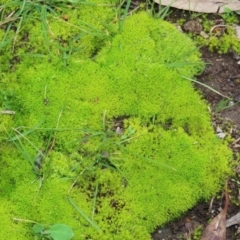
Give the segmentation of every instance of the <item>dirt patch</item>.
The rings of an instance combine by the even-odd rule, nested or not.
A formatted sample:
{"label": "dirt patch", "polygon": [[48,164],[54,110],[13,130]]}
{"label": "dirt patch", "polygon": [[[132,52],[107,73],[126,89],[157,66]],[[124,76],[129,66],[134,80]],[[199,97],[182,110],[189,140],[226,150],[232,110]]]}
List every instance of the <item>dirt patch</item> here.
{"label": "dirt patch", "polygon": [[[204,73],[198,77],[198,81],[206,84],[218,91],[224,95],[230,97],[232,100],[227,101],[223,107],[229,107],[224,110],[219,109],[222,113],[218,114],[226,120],[232,121],[239,129],[240,125],[240,65],[238,64],[238,60],[234,53],[230,53],[223,55],[218,54],[209,52],[205,47],[200,51],[202,51],[203,59],[206,63],[206,67]],[[224,101],[223,97],[204,87],[196,86],[201,89],[206,100],[210,103],[211,107],[214,112],[220,104],[220,101]]]}

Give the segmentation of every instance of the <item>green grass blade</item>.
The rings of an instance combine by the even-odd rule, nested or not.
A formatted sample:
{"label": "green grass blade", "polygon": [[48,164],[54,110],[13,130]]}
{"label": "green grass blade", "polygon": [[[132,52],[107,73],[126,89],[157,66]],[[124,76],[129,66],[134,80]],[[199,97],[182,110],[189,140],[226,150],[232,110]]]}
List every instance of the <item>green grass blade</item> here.
{"label": "green grass blade", "polygon": [[73,206],[80,214],[83,218],[87,221],[96,229],[100,231],[101,231],[101,230],[96,223],[95,223],[81,210],[75,203],[72,199],[71,197],[68,197],[69,202],[73,205]]}
{"label": "green grass blade", "polygon": [[96,201],[98,192],[98,185],[99,187],[98,183],[95,189],[93,201],[93,207],[91,220],[93,221],[95,212]]}
{"label": "green grass blade", "polygon": [[31,133],[38,129],[38,127],[43,123],[41,122],[39,123],[32,128],[31,128],[28,130],[22,133],[17,135],[16,133],[15,136],[8,139],[9,142],[11,142],[19,139],[26,136]]}
{"label": "green grass blade", "polygon": [[222,99],[218,104],[215,110],[216,113],[220,112],[226,109],[231,108],[239,104],[240,102],[240,101],[238,101],[231,105],[229,105],[229,101],[230,103],[231,99]]}
{"label": "green grass blade", "polygon": [[192,65],[199,65],[203,63],[199,62],[172,62],[174,63],[165,64],[165,66],[170,67],[182,67]]}
{"label": "green grass blade", "polygon": [[14,37],[13,43],[12,50],[14,53],[14,48],[17,38],[18,35],[20,31],[22,25],[23,17],[18,18],[20,19],[19,22],[18,26],[17,27],[16,33]]}
{"label": "green grass blade", "polygon": [[121,19],[120,15],[119,18],[119,31],[122,32],[122,31],[126,17],[127,17],[128,12],[131,2],[131,0],[127,0],[127,4],[125,10],[124,8],[124,13]]}
{"label": "green grass blade", "polygon": [[[37,152],[41,152],[41,150],[33,143],[27,138],[21,134],[22,133],[17,130],[18,129],[13,128],[13,130],[22,136],[24,140],[25,139]],[[42,153],[41,155],[45,158],[45,157]],[[19,138],[18,139],[19,141]]]}
{"label": "green grass blade", "polygon": [[[28,153],[24,145],[21,140],[22,139],[18,139],[17,138],[18,142],[14,141],[13,143],[18,150],[24,157],[24,158],[28,160],[28,161],[32,166],[33,167],[34,167],[34,163],[32,159]],[[6,130],[6,132],[8,136],[9,138],[10,136],[10,135]]]}
{"label": "green grass blade", "polygon": [[47,11],[45,6],[42,6],[41,11],[41,15],[42,31],[44,39],[45,46],[48,52],[50,53],[49,41],[48,34],[47,16]]}
{"label": "green grass blade", "polygon": [[20,10],[19,15],[22,14],[23,10],[24,11],[26,3],[26,0],[23,0],[22,3],[21,9]]}
{"label": "green grass blade", "polygon": [[230,97],[226,96],[225,95],[221,93],[209,86],[196,80],[183,76],[181,76],[182,78],[198,84],[203,86],[207,88],[213,92],[225,98],[230,99],[232,99]]}
{"label": "green grass blade", "polygon": [[232,100],[228,99],[222,99],[217,105],[215,109],[216,114],[217,113],[220,112],[225,109],[228,108],[229,104],[229,102]]}
{"label": "green grass blade", "polygon": [[167,5],[166,7],[162,7],[160,3],[159,6],[160,6],[159,9],[160,9],[159,12],[154,16],[163,20],[164,20],[166,16],[170,14],[170,11],[169,11],[171,4]]}

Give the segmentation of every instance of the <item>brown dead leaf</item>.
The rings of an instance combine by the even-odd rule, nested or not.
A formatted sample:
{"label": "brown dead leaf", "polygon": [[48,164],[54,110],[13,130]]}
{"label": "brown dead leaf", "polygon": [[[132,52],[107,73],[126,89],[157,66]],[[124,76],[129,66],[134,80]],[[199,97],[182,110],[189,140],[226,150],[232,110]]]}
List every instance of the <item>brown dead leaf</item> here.
{"label": "brown dead leaf", "polygon": [[226,227],[229,227],[233,225],[240,224],[240,213],[239,213],[235,215],[226,221]]}
{"label": "brown dead leaf", "polygon": [[226,240],[226,215],[228,207],[229,201],[229,196],[227,191],[228,189],[228,180],[226,181],[225,196],[225,204],[224,208],[211,222],[206,228],[201,239],[202,240]]}

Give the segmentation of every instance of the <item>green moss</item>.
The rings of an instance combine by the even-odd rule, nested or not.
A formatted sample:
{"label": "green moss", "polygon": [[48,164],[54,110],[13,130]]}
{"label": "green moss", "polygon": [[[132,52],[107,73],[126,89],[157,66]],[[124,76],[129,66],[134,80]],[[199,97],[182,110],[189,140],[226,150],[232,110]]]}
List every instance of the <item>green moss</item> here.
{"label": "green moss", "polygon": [[[79,55],[69,59],[67,68],[58,57],[35,58],[25,55],[14,71],[5,74],[7,81],[2,83],[3,89],[12,91],[11,106],[16,112],[15,116],[0,115],[0,130],[3,135],[6,129],[9,135],[5,134],[2,140],[1,155],[2,163],[0,184],[4,190],[0,196],[9,207],[9,212],[4,208],[0,208],[4,228],[0,235],[4,239],[31,239],[30,226],[26,223],[15,223],[8,219],[15,217],[33,220],[43,224],[65,223],[74,230],[75,235],[74,239],[150,239],[150,234],[156,226],[163,224],[178,216],[200,200],[209,198],[219,189],[224,178],[229,172],[229,162],[231,154],[226,145],[214,135],[206,104],[188,81],[184,80],[182,76],[192,77],[204,68],[199,54],[192,41],[166,22],[153,19],[143,12],[129,17],[126,21],[122,32],[117,35],[114,29],[109,43],[97,38],[102,44],[100,49],[93,58],[89,59],[89,54]],[[44,179],[39,190],[39,177],[34,174],[32,167],[40,149],[47,151],[54,139],[55,143],[42,164]],[[60,34],[64,31],[62,38],[68,40],[68,34],[75,34],[52,23],[53,32]],[[69,202],[68,195],[83,212],[92,220],[92,224],[83,217]],[[46,51],[39,48],[43,39],[36,41],[36,51]],[[124,134],[115,132],[118,124]],[[74,10],[71,18],[76,20]],[[112,15],[106,14],[110,22]],[[10,234],[8,229],[14,229]]]}
{"label": "green moss", "polygon": [[[72,3],[42,2],[35,3],[31,2],[24,4],[21,2],[12,2],[4,1],[2,17],[7,21],[3,26],[11,29],[4,32],[7,33],[3,46],[7,45],[19,59],[24,59],[26,54],[37,57],[48,55],[60,56],[66,65],[70,58],[79,59],[93,56],[99,49],[109,43],[111,33],[115,35],[117,27],[113,23],[113,19],[116,12],[115,7],[116,1],[109,1],[105,3],[94,0],[89,3]],[[8,21],[8,12],[16,11],[16,20]],[[12,31],[12,29],[17,29],[19,26],[20,32]],[[109,28],[113,31],[109,34]],[[0,31],[0,36],[3,34]],[[21,21],[17,20],[21,18]],[[7,48],[2,48],[3,50]]]}
{"label": "green moss", "polygon": [[233,49],[236,53],[240,53],[240,43],[239,39],[236,38],[233,27],[231,26],[229,26],[224,33],[219,36],[219,35],[211,33],[209,38],[206,39],[201,36],[195,36],[193,37],[199,46],[206,46],[208,47],[210,51],[216,51],[222,54],[229,52],[229,50]]}

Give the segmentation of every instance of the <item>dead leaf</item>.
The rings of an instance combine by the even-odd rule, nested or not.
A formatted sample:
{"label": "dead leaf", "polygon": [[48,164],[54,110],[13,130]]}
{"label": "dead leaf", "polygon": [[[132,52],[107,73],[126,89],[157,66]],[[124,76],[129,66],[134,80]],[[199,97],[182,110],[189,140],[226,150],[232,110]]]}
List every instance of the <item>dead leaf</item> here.
{"label": "dead leaf", "polygon": [[211,222],[206,228],[201,238],[201,240],[226,240],[226,215],[228,207],[229,202],[228,187],[228,180],[226,181],[225,196],[225,204],[224,208]]}
{"label": "dead leaf", "polygon": [[240,213],[237,214],[233,216],[229,219],[226,221],[226,227],[229,227],[233,225],[240,224]]}
{"label": "dead leaf", "polygon": [[160,4],[164,6],[169,6],[181,9],[193,11],[197,12],[212,13],[222,13],[224,12],[224,8],[228,8],[232,11],[239,11],[240,9],[240,1],[236,0],[222,0],[218,1],[214,0],[154,0],[155,2]]}

